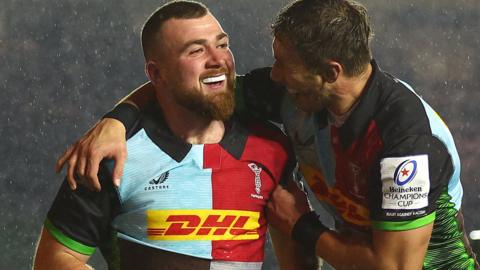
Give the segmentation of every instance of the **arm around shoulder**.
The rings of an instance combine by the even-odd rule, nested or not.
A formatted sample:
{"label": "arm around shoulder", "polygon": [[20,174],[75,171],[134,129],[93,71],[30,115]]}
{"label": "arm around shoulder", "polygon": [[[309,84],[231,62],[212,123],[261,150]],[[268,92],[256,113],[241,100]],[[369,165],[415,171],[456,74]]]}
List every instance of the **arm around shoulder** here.
{"label": "arm around shoulder", "polygon": [[101,189],[97,176],[99,162],[105,158],[112,158],[116,161],[113,176],[114,181],[118,185],[122,174],[123,166],[126,156],[125,135],[134,125],[140,116],[140,111],[146,108],[149,103],[155,100],[155,92],[152,83],[145,83],[121,100],[114,109],[106,114],[102,120],[93,127],[59,157],[56,164],[56,171],[59,172],[65,164],[67,167],[67,179],[72,189],[76,189],[77,181],[83,182],[87,186],[95,190]]}

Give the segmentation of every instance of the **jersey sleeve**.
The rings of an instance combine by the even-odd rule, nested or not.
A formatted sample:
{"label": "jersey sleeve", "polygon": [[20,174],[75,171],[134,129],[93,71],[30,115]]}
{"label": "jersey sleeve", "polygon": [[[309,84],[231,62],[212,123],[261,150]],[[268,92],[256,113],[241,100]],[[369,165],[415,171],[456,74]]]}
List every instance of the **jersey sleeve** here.
{"label": "jersey sleeve", "polygon": [[427,225],[435,220],[440,195],[446,191],[449,180],[453,173],[453,166],[452,159],[445,145],[437,138],[431,135],[410,135],[394,143],[381,157],[378,165],[376,178],[380,180],[372,191],[373,200],[371,208],[372,224],[375,229],[394,231],[410,230]]}
{"label": "jersey sleeve", "polygon": [[127,137],[129,133],[133,132],[140,121],[141,111],[133,105],[129,103],[124,103],[124,102],[117,105],[110,111],[105,114],[102,118],[112,118],[118,120],[125,126]]}
{"label": "jersey sleeve", "polygon": [[285,88],[277,84],[270,79],[270,75],[271,67],[256,69],[242,76],[237,76],[236,85],[236,112],[241,115],[250,114],[255,117],[264,120],[272,121],[278,123],[282,123],[280,112],[282,101],[286,93]]}
{"label": "jersey sleeve", "polygon": [[66,180],[62,184],[52,205],[49,211],[44,225],[49,232],[58,242],[71,249],[82,254],[89,255],[93,254],[96,247],[100,245],[102,241],[111,237],[110,224],[115,214],[119,208],[119,201],[112,183],[110,174],[105,166],[101,166],[99,177],[102,184],[102,188],[100,192],[91,191],[80,184],[74,192],[69,187]]}

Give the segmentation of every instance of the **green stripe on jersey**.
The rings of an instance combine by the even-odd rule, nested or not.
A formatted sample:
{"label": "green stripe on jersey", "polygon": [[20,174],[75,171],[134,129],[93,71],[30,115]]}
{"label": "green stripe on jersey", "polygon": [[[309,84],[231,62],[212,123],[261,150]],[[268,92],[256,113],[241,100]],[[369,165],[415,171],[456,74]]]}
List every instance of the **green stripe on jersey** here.
{"label": "green stripe on jersey", "polygon": [[58,229],[47,219],[46,218],[44,226],[49,232],[58,242],[72,250],[85,255],[92,255],[95,251],[96,248],[85,245],[72,239],[65,235]]}
{"label": "green stripe on jersey", "polygon": [[457,219],[458,212],[455,208],[447,189],[445,188],[440,195],[437,201],[437,207],[436,211],[437,215],[433,228],[427,252],[425,256],[423,268],[425,270],[447,269],[452,270],[474,270],[476,264],[472,255],[468,252],[464,242],[465,240],[462,222]]}
{"label": "green stripe on jersey", "polygon": [[377,221],[373,221],[372,224],[373,228],[378,230],[393,231],[404,231],[419,228],[426,225],[432,223],[435,219],[436,215],[436,211],[424,217],[422,217],[414,220],[397,222]]}

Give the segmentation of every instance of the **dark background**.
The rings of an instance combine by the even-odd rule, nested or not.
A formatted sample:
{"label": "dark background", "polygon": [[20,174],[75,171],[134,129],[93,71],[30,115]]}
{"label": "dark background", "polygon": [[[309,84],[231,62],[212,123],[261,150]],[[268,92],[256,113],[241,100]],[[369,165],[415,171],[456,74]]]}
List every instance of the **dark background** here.
{"label": "dark background", "polygon": [[[90,127],[121,97],[146,80],[143,70],[143,59],[139,38],[141,27],[147,16],[165,1],[91,0],[0,0],[0,136],[1,140],[0,149],[0,269],[27,269],[31,266],[34,250],[43,220],[63,177],[54,173],[54,162],[64,149]],[[363,0],[369,10],[375,32],[373,43],[374,56],[382,68],[411,84],[437,111],[451,128],[462,160],[462,179],[464,186],[464,210],[467,230],[480,229],[480,217],[478,213],[480,190],[477,159],[480,155],[480,129],[478,104],[480,100],[479,90],[480,58],[478,53],[480,34],[480,6],[477,0],[405,0],[401,1]],[[272,64],[269,25],[273,17],[287,1],[278,0],[205,1],[230,35],[238,73],[244,73],[252,68]],[[105,268],[97,255],[91,263],[100,269]],[[273,259],[269,255],[265,269],[275,269]]]}

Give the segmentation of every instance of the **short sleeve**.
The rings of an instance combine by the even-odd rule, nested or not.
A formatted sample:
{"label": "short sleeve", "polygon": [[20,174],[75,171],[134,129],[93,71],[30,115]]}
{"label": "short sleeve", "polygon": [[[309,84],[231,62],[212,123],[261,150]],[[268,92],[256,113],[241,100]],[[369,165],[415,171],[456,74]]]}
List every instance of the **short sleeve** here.
{"label": "short sleeve", "polygon": [[415,229],[430,223],[434,221],[437,207],[437,202],[441,194],[446,188],[453,173],[453,166],[452,159],[445,145],[434,136],[426,135],[411,135],[400,140],[380,158],[375,177],[377,182],[370,195],[372,197],[371,214],[373,222],[373,227],[377,229],[394,231]]}
{"label": "short sleeve", "polygon": [[91,255],[104,237],[110,237],[110,225],[111,221],[119,209],[119,201],[111,180],[110,174],[104,166],[101,166],[101,171],[98,176],[101,180],[102,188],[100,192],[91,191],[80,184],[74,192],[69,187],[65,179],[62,184],[52,205],[48,213],[45,223],[45,227],[56,240],[67,247],[77,252],[87,255]]}

